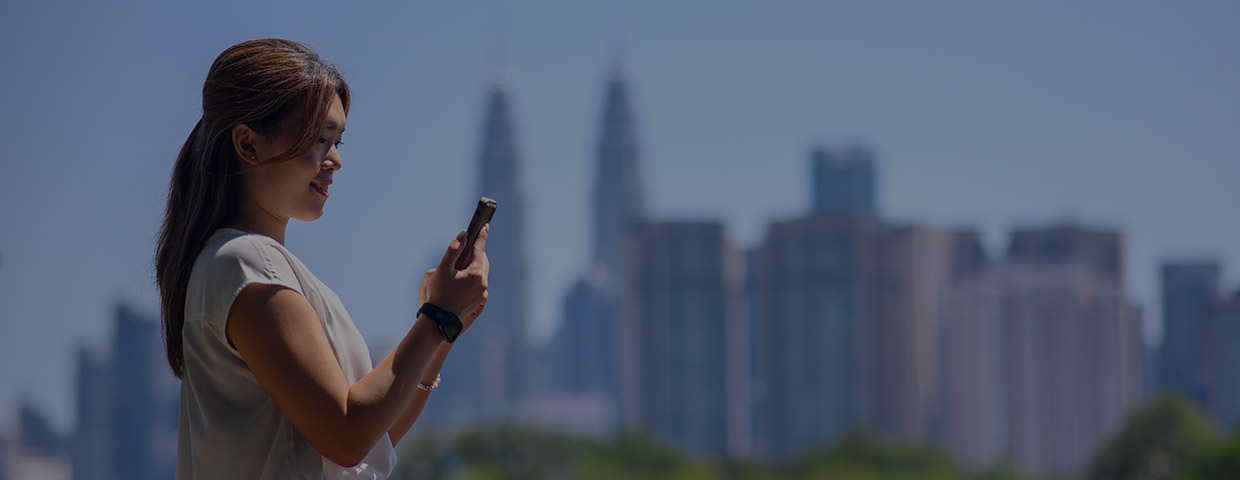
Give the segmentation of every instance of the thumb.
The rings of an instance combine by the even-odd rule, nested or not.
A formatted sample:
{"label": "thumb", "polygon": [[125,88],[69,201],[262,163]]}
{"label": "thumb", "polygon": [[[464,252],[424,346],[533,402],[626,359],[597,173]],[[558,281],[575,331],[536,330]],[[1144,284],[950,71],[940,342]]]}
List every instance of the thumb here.
{"label": "thumb", "polygon": [[474,244],[474,249],[473,253],[475,257],[479,256],[485,252],[485,248],[489,234],[489,222],[482,227],[482,228]]}
{"label": "thumb", "polygon": [[453,271],[453,266],[456,260],[459,256],[464,242],[466,238],[466,231],[462,230],[449,245],[438,267],[439,270],[449,272]]}

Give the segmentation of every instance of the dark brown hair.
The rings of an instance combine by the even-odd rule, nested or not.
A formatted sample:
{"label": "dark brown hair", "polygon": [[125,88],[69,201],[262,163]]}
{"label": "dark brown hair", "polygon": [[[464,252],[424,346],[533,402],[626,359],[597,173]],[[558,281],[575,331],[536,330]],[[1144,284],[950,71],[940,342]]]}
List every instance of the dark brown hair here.
{"label": "dark brown hair", "polygon": [[[169,364],[177,378],[184,374],[182,335],[189,278],[195,261],[211,233],[227,225],[236,213],[243,165],[232,144],[232,130],[241,123],[263,135],[296,135],[289,150],[262,164],[267,165],[295,157],[307,151],[318,137],[334,97],[338,96],[347,114],[350,101],[349,89],[340,72],[306,45],[282,39],[262,39],[244,42],[226,49],[214,60],[203,86],[202,115],[178,154],[173,170],[166,209],[156,249],[156,280],[160,291],[163,332]],[[286,117],[292,120],[279,131],[281,123]]]}

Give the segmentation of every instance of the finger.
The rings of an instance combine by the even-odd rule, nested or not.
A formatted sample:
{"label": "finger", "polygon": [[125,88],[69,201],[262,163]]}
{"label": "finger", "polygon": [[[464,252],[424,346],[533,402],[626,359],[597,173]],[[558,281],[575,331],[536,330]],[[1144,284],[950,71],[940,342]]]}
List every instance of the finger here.
{"label": "finger", "polygon": [[454,265],[460,254],[461,248],[466,237],[466,231],[461,231],[452,242],[451,242],[440,263],[438,269],[446,272],[450,272],[454,271]]}
{"label": "finger", "polygon": [[419,291],[418,292],[420,303],[424,303],[428,297],[430,281],[436,271],[435,269],[430,269],[426,271],[419,287]]}
{"label": "finger", "polygon": [[474,245],[474,253],[475,257],[485,251],[485,246],[489,233],[489,223],[483,226],[476,239]]}

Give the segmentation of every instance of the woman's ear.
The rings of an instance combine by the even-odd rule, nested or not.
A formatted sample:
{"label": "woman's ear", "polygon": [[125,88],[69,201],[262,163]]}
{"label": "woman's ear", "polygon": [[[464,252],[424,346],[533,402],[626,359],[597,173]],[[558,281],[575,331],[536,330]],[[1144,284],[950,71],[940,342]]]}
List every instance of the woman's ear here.
{"label": "woman's ear", "polygon": [[259,163],[257,151],[255,143],[261,140],[262,136],[246,125],[242,124],[238,124],[232,129],[231,136],[233,147],[238,157],[245,163],[251,165],[256,165]]}

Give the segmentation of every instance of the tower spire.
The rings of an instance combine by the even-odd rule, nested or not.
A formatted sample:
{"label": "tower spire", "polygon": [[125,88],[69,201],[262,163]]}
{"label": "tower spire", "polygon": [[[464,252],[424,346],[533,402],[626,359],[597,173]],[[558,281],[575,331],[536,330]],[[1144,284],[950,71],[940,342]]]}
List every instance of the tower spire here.
{"label": "tower spire", "polygon": [[627,83],[621,67],[616,64],[607,85],[600,140],[598,146],[598,168],[595,189],[595,258],[615,271],[622,271],[624,240],[630,225],[644,216],[644,200],[640,169],[641,158]]}

